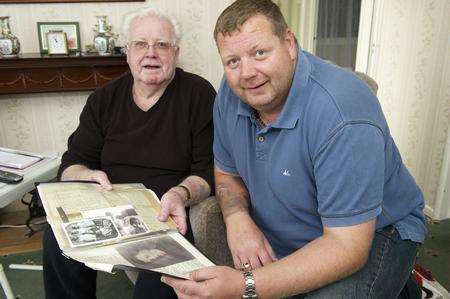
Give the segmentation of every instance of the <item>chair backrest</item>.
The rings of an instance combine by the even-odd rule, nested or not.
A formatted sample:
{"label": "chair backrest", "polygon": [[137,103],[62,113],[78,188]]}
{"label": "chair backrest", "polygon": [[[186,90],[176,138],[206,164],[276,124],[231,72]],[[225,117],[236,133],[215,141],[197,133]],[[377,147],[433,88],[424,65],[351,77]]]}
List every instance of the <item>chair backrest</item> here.
{"label": "chair backrest", "polygon": [[376,96],[378,89],[378,85],[376,81],[372,78],[366,74],[361,72],[355,72],[355,74],[363,80],[369,87],[373,92]]}

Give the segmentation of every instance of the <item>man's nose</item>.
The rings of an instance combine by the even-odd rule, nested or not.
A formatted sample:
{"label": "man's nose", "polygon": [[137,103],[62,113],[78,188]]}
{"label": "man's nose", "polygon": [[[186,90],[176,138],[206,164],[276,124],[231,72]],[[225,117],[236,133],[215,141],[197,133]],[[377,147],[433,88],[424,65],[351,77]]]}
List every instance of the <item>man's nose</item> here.
{"label": "man's nose", "polygon": [[242,59],[241,62],[240,75],[242,79],[246,79],[251,78],[256,75],[256,70],[254,64],[254,62],[249,59]]}
{"label": "man's nose", "polygon": [[150,57],[154,57],[158,56],[158,54],[154,46],[154,45],[149,44],[145,52],[145,56]]}

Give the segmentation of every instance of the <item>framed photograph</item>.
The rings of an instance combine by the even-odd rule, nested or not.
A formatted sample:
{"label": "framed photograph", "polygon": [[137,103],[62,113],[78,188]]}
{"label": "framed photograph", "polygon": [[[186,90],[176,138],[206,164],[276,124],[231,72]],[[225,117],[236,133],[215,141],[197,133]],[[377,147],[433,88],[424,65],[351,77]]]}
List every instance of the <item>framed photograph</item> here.
{"label": "framed photograph", "polygon": [[53,31],[53,30],[46,33],[46,37],[48,49],[48,53],[49,55],[60,54],[67,54],[69,53],[68,49],[67,36],[65,32],[63,31]]}
{"label": "framed photograph", "polygon": [[42,53],[48,53],[47,33],[51,31],[62,31],[66,34],[67,42],[67,47],[70,52],[81,52],[80,31],[78,22],[38,22],[37,24],[39,44],[41,54]]}

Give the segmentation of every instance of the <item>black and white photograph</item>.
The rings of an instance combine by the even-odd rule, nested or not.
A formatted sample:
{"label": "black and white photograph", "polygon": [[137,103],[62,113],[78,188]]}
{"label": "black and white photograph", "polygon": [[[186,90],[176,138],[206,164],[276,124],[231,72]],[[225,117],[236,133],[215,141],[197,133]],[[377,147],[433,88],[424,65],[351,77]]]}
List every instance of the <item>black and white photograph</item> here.
{"label": "black and white photograph", "polygon": [[105,242],[103,241],[116,239],[119,237],[119,233],[113,222],[111,218],[105,217],[100,217],[98,218],[87,219],[80,221],[75,221],[67,223],[62,224],[64,232],[65,232],[69,240],[72,247],[85,246]]}
{"label": "black and white photograph", "polygon": [[147,233],[149,230],[140,217],[132,205],[124,205],[110,208],[93,210],[87,211],[82,212],[83,217],[88,218],[100,217],[105,216],[110,217],[113,221],[119,232],[122,237],[134,236]]}
{"label": "black and white photograph", "polygon": [[117,247],[117,250],[123,258],[138,268],[151,270],[169,266],[194,259],[193,255],[169,236],[160,236],[149,239],[127,244]]}

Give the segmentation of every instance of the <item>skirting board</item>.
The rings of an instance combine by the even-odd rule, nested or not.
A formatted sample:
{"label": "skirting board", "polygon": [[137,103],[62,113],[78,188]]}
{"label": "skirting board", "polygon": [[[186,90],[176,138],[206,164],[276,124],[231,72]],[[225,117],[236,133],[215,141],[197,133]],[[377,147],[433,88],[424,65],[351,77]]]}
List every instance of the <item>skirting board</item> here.
{"label": "skirting board", "polygon": [[435,213],[434,209],[430,206],[429,205],[425,205],[424,211],[425,215],[429,217],[434,220],[442,220],[449,219],[450,217],[450,215],[442,215],[442,217],[441,217]]}
{"label": "skirting board", "polygon": [[425,205],[424,211],[425,215],[435,220],[439,220],[438,219],[434,219],[435,215],[434,214],[434,209],[428,205]]}

